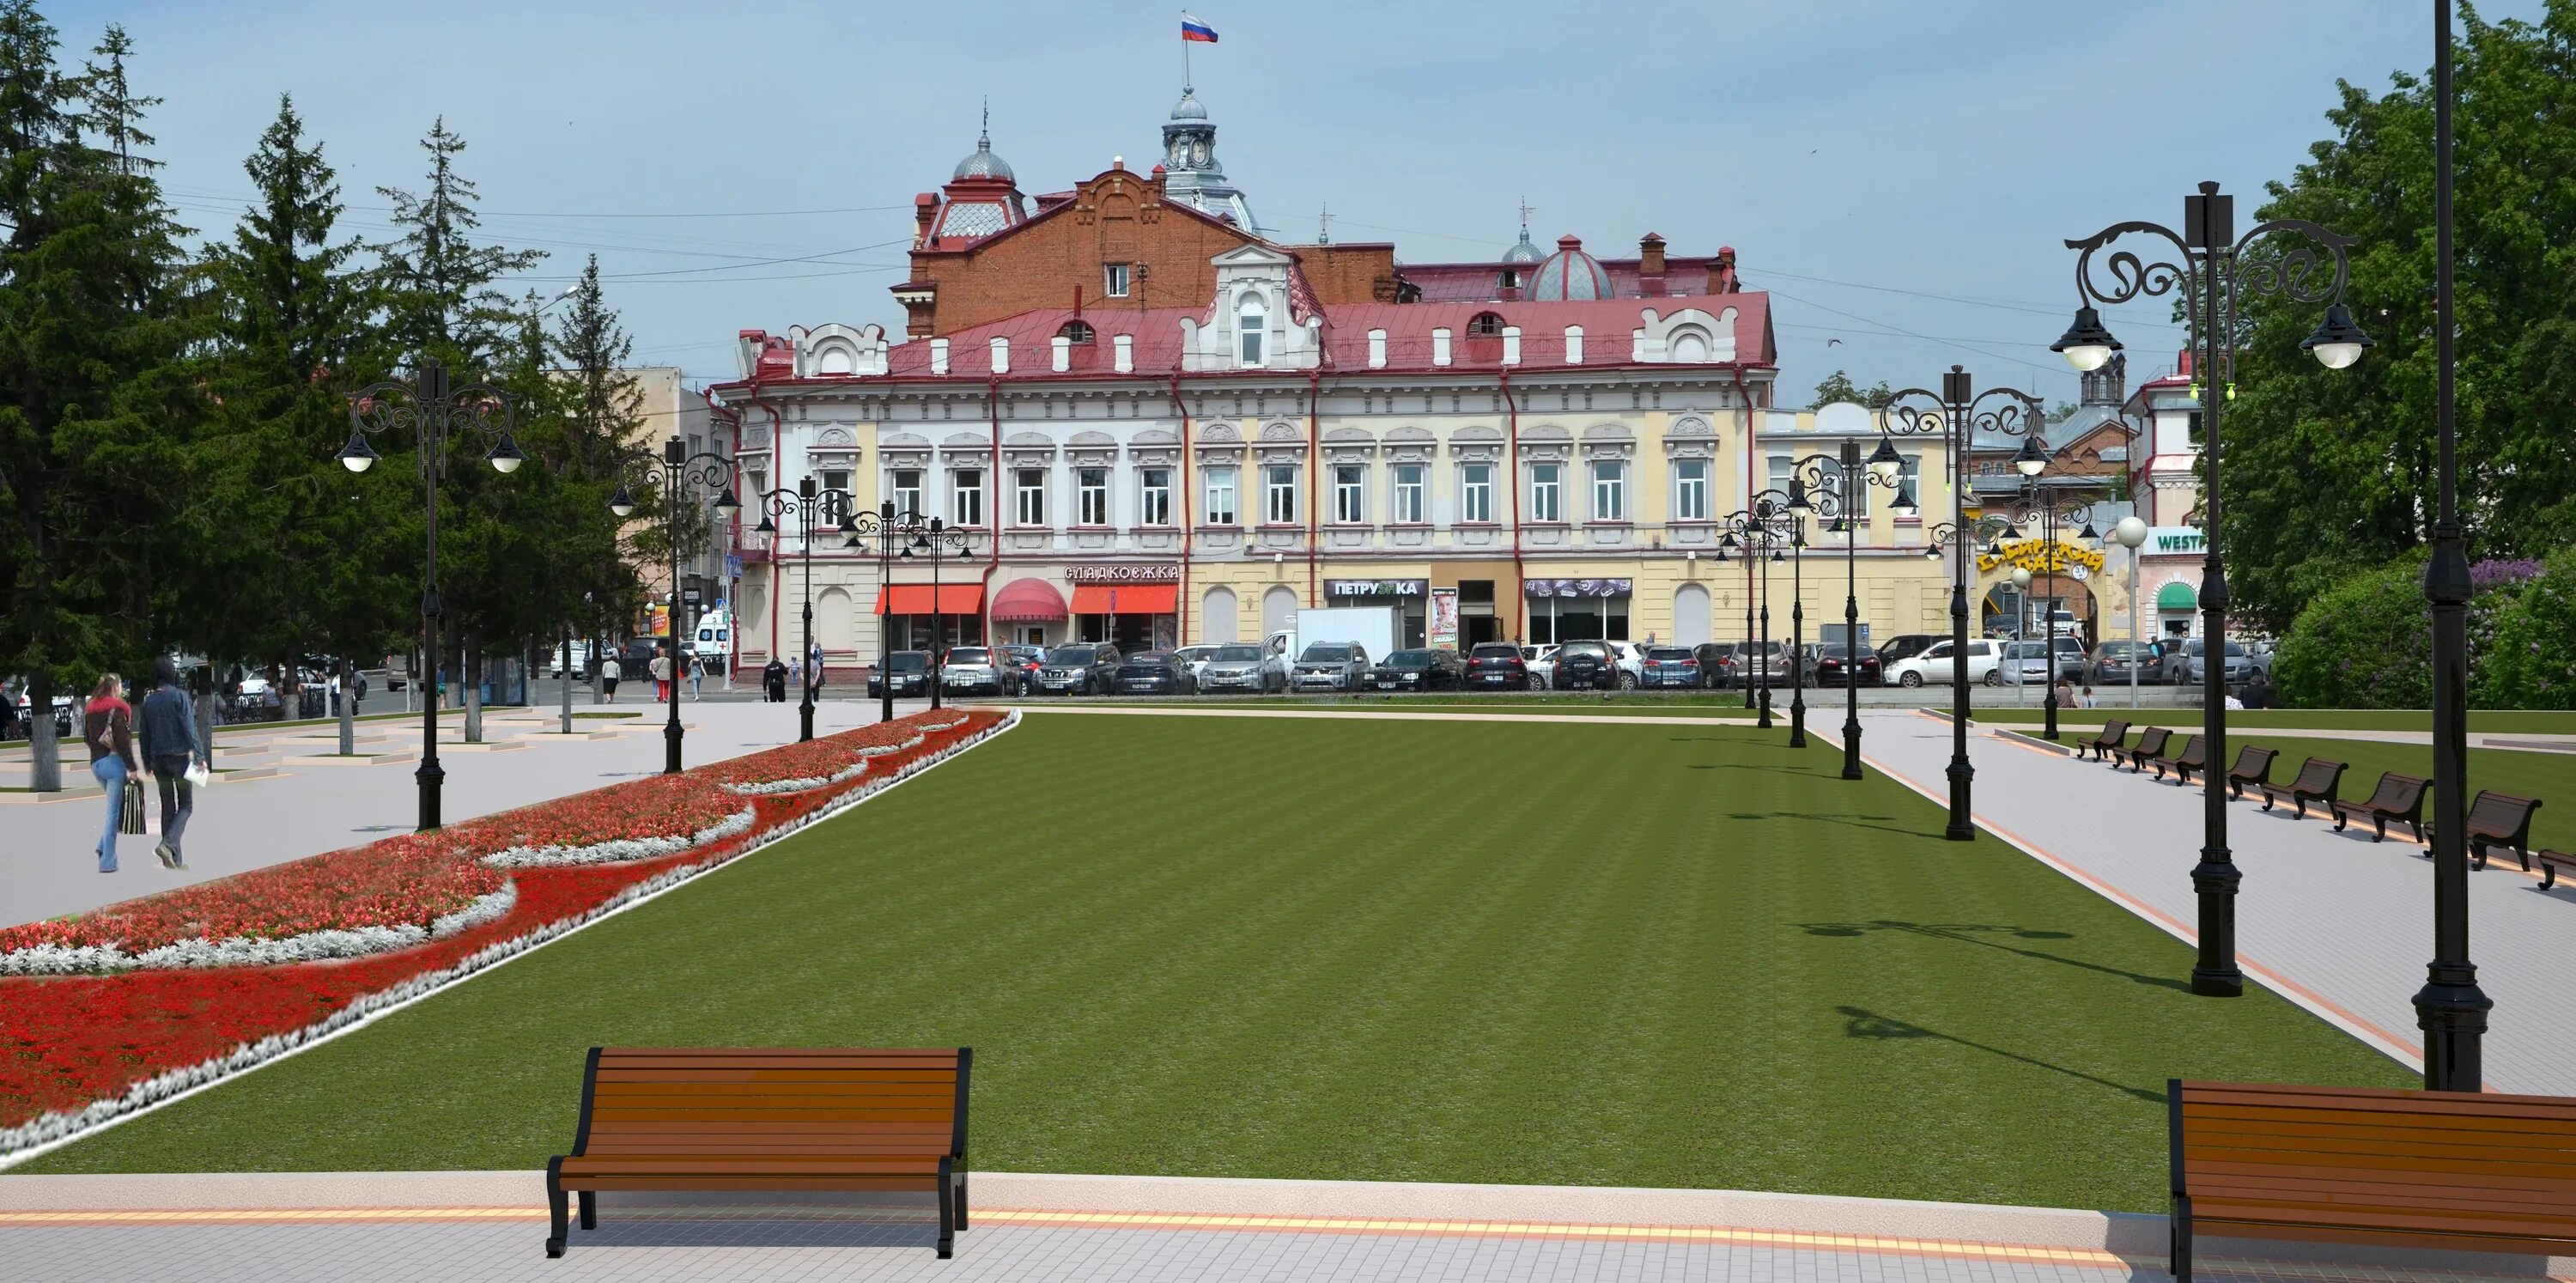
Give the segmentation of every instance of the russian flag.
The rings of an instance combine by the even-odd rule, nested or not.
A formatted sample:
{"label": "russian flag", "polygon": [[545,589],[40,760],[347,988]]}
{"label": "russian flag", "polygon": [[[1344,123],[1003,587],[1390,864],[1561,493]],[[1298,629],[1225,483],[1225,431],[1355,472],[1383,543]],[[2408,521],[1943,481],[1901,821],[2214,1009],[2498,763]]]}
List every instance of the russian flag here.
{"label": "russian flag", "polygon": [[1184,12],[1181,19],[1181,29],[1182,39],[1186,42],[1218,43],[1218,35],[1211,26]]}

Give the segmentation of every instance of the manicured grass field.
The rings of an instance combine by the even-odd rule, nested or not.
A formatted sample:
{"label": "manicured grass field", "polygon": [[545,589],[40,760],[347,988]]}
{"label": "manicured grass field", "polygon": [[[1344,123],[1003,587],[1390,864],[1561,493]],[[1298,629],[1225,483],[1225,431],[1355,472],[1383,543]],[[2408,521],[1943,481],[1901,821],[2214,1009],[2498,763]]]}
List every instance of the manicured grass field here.
{"label": "manicured grass field", "polygon": [[[2422,710],[2294,710],[2268,709],[2229,712],[2230,726],[2430,732],[2431,714]],[[2091,709],[2060,709],[2060,726],[2082,725],[2097,730],[2106,718],[2122,718],[2136,725],[2160,725],[2179,728],[2200,726],[2202,709],[2151,706],[2134,711],[2126,707],[2125,689],[2097,689],[2098,707]],[[2576,734],[2576,711],[2522,710],[2472,710],[2469,715],[2469,730],[2489,733]],[[1975,721],[2003,724],[2043,723],[2044,708],[1975,708]]]}
{"label": "manicured grass field", "polygon": [[975,1045],[973,1164],[986,1170],[1686,1186],[2151,1210],[2163,1205],[2169,1075],[2402,1087],[2412,1074],[2264,990],[2230,1002],[2188,996],[2186,947],[1998,842],[1945,843],[1938,809],[1886,780],[1839,781],[1836,752],[1734,727],[1139,717],[1035,714],[1020,728],[840,818],[336,1041],[40,1159],[34,1171],[533,1169],[569,1145],[587,1045]]}
{"label": "manicured grass field", "polygon": [[[1555,693],[1376,695],[1349,697],[1275,695],[1264,697],[1211,696],[1079,698],[1055,697],[1015,701],[1020,707],[1039,708],[1084,705],[1119,707],[1305,709],[1601,715],[1752,721],[1759,714],[1743,706],[1741,692],[1729,695],[1717,692],[1638,694],[1561,692]],[[1775,701],[1775,720],[1786,716],[1788,696],[1784,691]]]}

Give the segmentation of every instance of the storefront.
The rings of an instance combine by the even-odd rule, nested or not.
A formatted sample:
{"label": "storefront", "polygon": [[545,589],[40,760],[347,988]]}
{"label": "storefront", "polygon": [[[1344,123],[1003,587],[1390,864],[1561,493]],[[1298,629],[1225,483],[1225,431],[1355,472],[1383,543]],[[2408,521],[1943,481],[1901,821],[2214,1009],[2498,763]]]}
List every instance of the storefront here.
{"label": "storefront", "polygon": [[1579,579],[1530,579],[1523,582],[1529,614],[1529,643],[1544,644],[1581,640],[1628,640],[1632,582],[1629,578],[1583,578]]}
{"label": "storefront", "polygon": [[2197,594],[2193,586],[2187,582],[2172,581],[2155,590],[2154,601],[2156,612],[2157,634],[2168,637],[2186,637],[2194,632],[2198,606]]}
{"label": "storefront", "polygon": [[1052,582],[1038,578],[1025,578],[1006,583],[995,593],[990,615],[997,638],[1003,642],[1048,645],[1062,636],[1069,612],[1065,598]]}
{"label": "storefront", "polygon": [[1070,608],[1076,641],[1113,643],[1125,652],[1171,649],[1178,644],[1178,564],[1076,566],[1066,574],[1074,589]]}
{"label": "storefront", "polygon": [[881,590],[876,612],[885,617],[890,650],[930,650],[949,646],[980,644],[983,640],[981,584],[893,584]]}
{"label": "storefront", "polygon": [[1429,633],[1429,580],[1420,578],[1391,579],[1327,579],[1323,581],[1325,604],[1332,607],[1374,605],[1394,606],[1403,613],[1401,645],[1410,649],[1426,646]]}

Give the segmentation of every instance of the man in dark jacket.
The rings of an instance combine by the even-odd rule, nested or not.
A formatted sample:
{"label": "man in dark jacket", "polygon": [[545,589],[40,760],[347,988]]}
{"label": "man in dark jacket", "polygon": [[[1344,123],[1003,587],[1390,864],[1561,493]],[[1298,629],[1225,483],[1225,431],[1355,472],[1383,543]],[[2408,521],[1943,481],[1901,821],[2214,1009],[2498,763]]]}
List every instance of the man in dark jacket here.
{"label": "man in dark jacket", "polygon": [[193,788],[185,776],[192,764],[207,756],[199,743],[189,699],[179,684],[172,661],[166,656],[155,660],[153,689],[144,699],[138,720],[141,756],[146,769],[158,780],[163,834],[155,853],[167,868],[186,868],[180,844],[193,808]]}
{"label": "man in dark jacket", "polygon": [[784,702],[788,669],[782,660],[773,656],[763,668],[764,697],[767,702]]}

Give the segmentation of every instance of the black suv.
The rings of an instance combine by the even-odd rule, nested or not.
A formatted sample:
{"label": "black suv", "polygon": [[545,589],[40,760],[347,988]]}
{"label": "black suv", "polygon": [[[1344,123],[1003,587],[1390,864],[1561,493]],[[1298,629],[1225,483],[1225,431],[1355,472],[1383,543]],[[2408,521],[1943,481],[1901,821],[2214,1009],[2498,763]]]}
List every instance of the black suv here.
{"label": "black suv", "polygon": [[1480,643],[1473,647],[1466,665],[1465,680],[1475,687],[1527,690],[1532,686],[1531,676],[1519,647],[1506,643]]}
{"label": "black suv", "polygon": [[1453,648],[1396,650],[1375,665],[1366,682],[1371,689],[1391,691],[1420,691],[1462,688],[1467,667]]}
{"label": "black suv", "polygon": [[1553,687],[1566,690],[1586,688],[1609,690],[1618,688],[1622,674],[1615,657],[1604,642],[1594,640],[1564,643],[1554,657]]}
{"label": "black suv", "polygon": [[1104,643],[1077,643],[1058,647],[1048,655],[1036,678],[1036,689],[1044,693],[1102,695],[1111,694],[1122,657],[1116,646]]}
{"label": "black suv", "polygon": [[879,698],[885,696],[890,678],[894,696],[927,695],[929,688],[930,655],[926,651],[906,650],[891,653],[884,667],[870,671],[867,683],[868,697]]}

